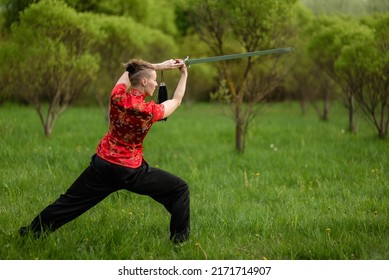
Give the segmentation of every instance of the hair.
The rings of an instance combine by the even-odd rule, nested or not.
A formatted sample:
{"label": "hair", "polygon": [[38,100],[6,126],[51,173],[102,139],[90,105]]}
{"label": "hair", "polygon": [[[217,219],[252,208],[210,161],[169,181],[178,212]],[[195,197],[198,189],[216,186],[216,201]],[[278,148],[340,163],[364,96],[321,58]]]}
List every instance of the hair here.
{"label": "hair", "polygon": [[155,70],[154,66],[150,63],[149,62],[138,59],[133,59],[128,62],[124,64],[128,73],[130,81],[132,85],[138,85],[141,83],[141,79],[146,77],[150,77],[151,70],[155,71]]}

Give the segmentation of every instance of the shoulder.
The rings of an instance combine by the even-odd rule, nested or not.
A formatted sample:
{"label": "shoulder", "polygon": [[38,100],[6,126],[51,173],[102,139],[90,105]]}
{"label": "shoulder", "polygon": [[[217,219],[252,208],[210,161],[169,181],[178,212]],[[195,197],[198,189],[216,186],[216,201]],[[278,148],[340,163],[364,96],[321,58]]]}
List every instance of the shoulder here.
{"label": "shoulder", "polygon": [[114,103],[118,103],[122,102],[126,95],[126,93],[127,89],[125,84],[123,83],[119,83],[121,84],[116,84],[114,88],[112,89],[111,94],[111,101]]}
{"label": "shoulder", "polygon": [[111,94],[120,93],[118,94],[122,93],[125,93],[127,89],[126,84],[124,83],[119,83],[115,85],[111,92]]}
{"label": "shoulder", "polygon": [[153,101],[150,101],[148,104],[149,110],[153,117],[153,120],[154,122],[162,119],[164,114],[165,109],[163,104],[157,104]]}

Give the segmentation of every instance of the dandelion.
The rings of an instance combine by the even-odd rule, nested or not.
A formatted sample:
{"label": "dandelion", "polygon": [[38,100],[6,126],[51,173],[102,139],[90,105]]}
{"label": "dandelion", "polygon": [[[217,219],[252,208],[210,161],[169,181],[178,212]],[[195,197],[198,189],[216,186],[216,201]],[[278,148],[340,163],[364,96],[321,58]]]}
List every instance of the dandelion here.
{"label": "dandelion", "polygon": [[277,151],[278,149],[274,144],[270,144],[270,148],[274,151]]}
{"label": "dandelion", "polygon": [[256,175],[254,176],[260,176],[260,173],[258,172],[254,174]]}

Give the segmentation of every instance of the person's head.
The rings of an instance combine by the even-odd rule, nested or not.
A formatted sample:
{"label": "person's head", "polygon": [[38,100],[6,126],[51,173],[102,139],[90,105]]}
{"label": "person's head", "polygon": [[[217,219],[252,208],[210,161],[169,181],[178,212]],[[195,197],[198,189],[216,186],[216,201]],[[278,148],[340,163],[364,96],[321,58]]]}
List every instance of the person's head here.
{"label": "person's head", "polygon": [[155,89],[158,84],[156,80],[157,76],[156,72],[152,64],[148,62],[138,59],[134,59],[129,61],[129,62],[125,64],[129,77],[132,87],[136,88],[142,91],[147,95],[152,96]]}

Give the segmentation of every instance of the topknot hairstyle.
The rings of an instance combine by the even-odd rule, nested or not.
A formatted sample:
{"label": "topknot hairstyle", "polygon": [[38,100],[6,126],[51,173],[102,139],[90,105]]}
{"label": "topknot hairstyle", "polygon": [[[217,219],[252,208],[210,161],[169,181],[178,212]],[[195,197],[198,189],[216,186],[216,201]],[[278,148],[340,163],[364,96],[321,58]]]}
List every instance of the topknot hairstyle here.
{"label": "topknot hairstyle", "polygon": [[139,85],[141,81],[142,78],[151,76],[150,75],[150,70],[155,70],[154,66],[150,63],[149,62],[138,59],[134,59],[124,64],[128,73],[130,81],[132,85]]}

